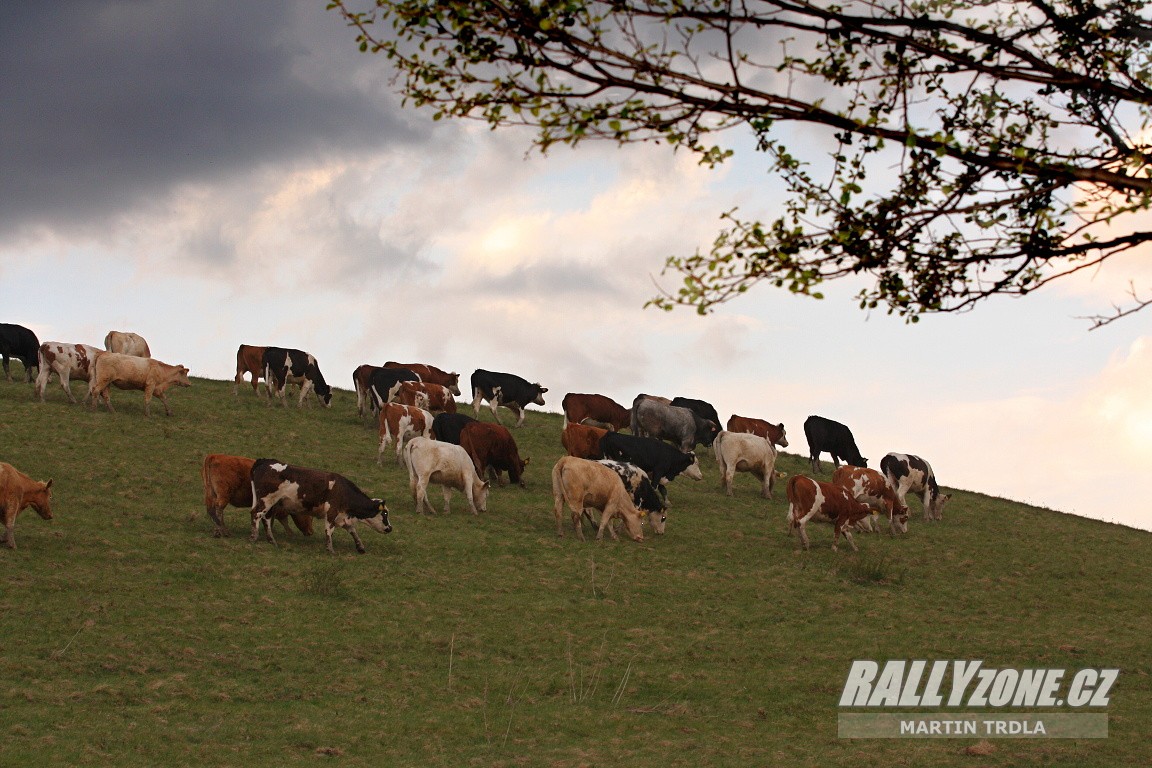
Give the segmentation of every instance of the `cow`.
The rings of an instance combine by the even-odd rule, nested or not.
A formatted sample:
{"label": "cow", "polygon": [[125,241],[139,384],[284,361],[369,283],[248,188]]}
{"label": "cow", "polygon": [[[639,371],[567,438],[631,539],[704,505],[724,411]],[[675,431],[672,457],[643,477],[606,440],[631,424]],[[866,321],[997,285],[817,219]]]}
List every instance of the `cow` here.
{"label": "cow", "polygon": [[561,401],[566,423],[582,424],[615,431],[629,428],[631,423],[631,411],[610,398],[599,394],[567,393]]}
{"label": "cow", "polygon": [[753,434],[721,431],[714,442],[713,448],[721,475],[721,484],[727,496],[733,496],[733,480],[736,472],[748,472],[761,481],[761,498],[772,499],[776,475],[775,466],[777,452],[769,441]]}
{"label": "cow", "polygon": [[697,458],[692,452],[685,453],[674,447],[655,439],[612,432],[608,432],[602,437],[600,445],[603,458],[635,464],[647,473],[652,483],[658,487],[662,494],[666,493],[664,486],[681,474],[698,481],[703,479]]}
{"label": "cow", "polygon": [[451,489],[455,488],[463,493],[469,509],[473,515],[487,511],[486,505],[490,484],[480,478],[471,458],[463,447],[417,436],[408,442],[404,450],[404,463],[408,469],[410,490],[416,505],[416,513],[420,514],[425,508],[434,515],[436,511],[428,499],[427,490],[429,483],[442,485],[446,514],[450,512]]}
{"label": "cow", "polygon": [[[596,461],[615,472],[631,495],[634,504],[639,511],[647,514],[647,521],[652,525],[654,533],[661,535],[665,534],[668,502],[656,489],[645,472],[633,464],[606,459],[601,459]],[[610,527],[610,533],[616,538],[615,531]]]}
{"label": "cow", "polygon": [[584,515],[591,515],[590,510],[598,510],[601,514],[596,539],[602,539],[604,531],[615,516],[623,520],[628,534],[636,543],[643,541],[641,513],[636,507],[631,494],[615,471],[597,462],[569,456],[559,458],[552,471],[552,483],[555,515],[558,536],[564,537],[562,514],[565,503],[569,506],[573,526],[579,538],[585,540],[582,522]]}
{"label": "cow", "polygon": [[302,406],[309,393],[313,392],[319,401],[326,407],[331,407],[332,391],[319,368],[316,360],[312,355],[297,349],[274,347],[267,347],[262,357],[262,365],[269,397],[277,396],[286,408],[286,392],[288,384],[293,383],[300,385],[298,407]]}
{"label": "cow", "polygon": [[850,528],[858,522],[871,515],[871,507],[855,499],[849,490],[839,485],[818,481],[802,475],[794,475],[788,481],[786,491],[789,504],[787,516],[789,534],[794,528],[799,528],[802,545],[806,551],[810,546],[806,530],[806,523],[818,515],[833,522],[834,529],[833,550],[837,551],[837,543],[842,533],[855,551],[859,551],[853,540]]}
{"label": "cow", "polygon": [[783,423],[775,424],[757,418],[732,415],[728,421],[726,427],[727,431],[738,433],[750,433],[766,439],[780,448],[788,447],[785,428]]}
{"label": "cow", "polygon": [[188,377],[189,369],[181,365],[170,365],[154,359],[109,352],[103,352],[96,357],[86,399],[91,400],[91,407],[97,407],[98,399],[102,399],[109,413],[114,411],[110,401],[109,389],[112,385],[121,390],[142,390],[144,394],[144,411],[146,416],[150,416],[150,405],[153,394],[160,399],[168,416],[172,415],[164,393],[172,386],[190,387],[191,383]]}
{"label": "cow", "polygon": [[35,333],[31,330],[21,325],[5,323],[0,323],[0,354],[6,381],[11,381],[10,368],[10,358],[17,358],[24,367],[26,382],[33,382],[32,369],[37,367],[40,343]]}
{"label": "cow", "polygon": [[[253,506],[251,472],[255,459],[225,454],[210,454],[205,456],[201,470],[204,492],[204,503],[208,515],[215,525],[214,538],[230,536],[222,516],[224,508],[230,505],[251,510]],[[274,517],[286,526],[284,519],[290,515],[298,530],[309,537],[313,532],[313,519],[309,514],[281,512]]]}
{"label": "cow", "polygon": [[435,415],[432,423],[431,436],[435,440],[453,444],[460,445],[460,436],[463,429],[467,424],[476,422],[476,419],[465,414],[453,413],[442,413]]}
{"label": "cow", "polygon": [[808,417],[804,423],[804,430],[810,450],[810,463],[812,472],[817,474],[820,470],[819,455],[826,450],[831,456],[835,467],[839,468],[841,459],[855,467],[867,467],[867,460],[861,456],[850,429],[841,423],[819,416],[813,415]]}
{"label": "cow", "polygon": [[400,461],[405,440],[410,437],[427,436],[434,420],[431,413],[421,408],[393,403],[386,403],[381,410],[379,416],[379,444],[377,460],[378,465],[382,465],[382,456],[394,438],[397,444],[395,460]]}
{"label": "cow", "polygon": [[14,527],[17,516],[24,508],[32,507],[42,519],[49,520],[53,519],[51,508],[51,493],[52,479],[45,482],[35,481],[8,463],[0,462],[0,510],[3,514],[4,542],[9,549],[15,549]]}
{"label": "cow", "polygon": [[897,453],[889,453],[881,461],[881,469],[889,485],[895,492],[900,502],[906,504],[906,494],[910,492],[920,494],[926,520],[941,520],[943,507],[951,498],[953,494],[941,494],[940,489],[931,466],[919,456]]}
{"label": "cow", "polygon": [[356,530],[356,522],[363,522],[378,532],[386,534],[393,531],[388,519],[389,511],[383,499],[369,497],[351,481],[337,473],[289,465],[272,459],[263,458],[255,460],[251,473],[253,503],[251,542],[258,541],[261,523],[271,544],[276,544],[272,530],[272,518],[281,513],[298,513],[324,519],[327,551],[335,555],[332,539],[333,531],[340,526],[348,531],[354,540],[357,552],[363,554],[366,550]]}
{"label": "cow", "polygon": [[599,445],[603,437],[609,430],[574,422],[566,422],[565,426],[561,435],[561,443],[568,455],[593,460],[604,458]]}
{"label": "cow", "polygon": [[[369,384],[369,380],[373,372],[380,369],[380,367],[367,364],[361,364],[354,370],[353,375],[354,386],[357,396],[357,408],[359,417],[363,418],[366,409],[370,407]],[[418,405],[418,403],[412,403]]]}
{"label": "cow", "polygon": [[[856,500],[866,504],[877,513],[887,515],[890,523],[890,534],[895,535],[898,529],[900,533],[907,533],[908,509],[906,505],[897,495],[881,473],[873,469],[862,468],[846,465],[834,470],[831,483],[845,487]],[[871,516],[867,519],[871,530]]]}
{"label": "cow", "polygon": [[133,332],[108,331],[104,340],[105,351],[145,358],[151,357],[149,346],[143,337]]}
{"label": "cow", "polygon": [[460,433],[460,446],[464,448],[472,460],[480,477],[487,477],[502,486],[504,482],[501,473],[507,471],[510,481],[526,488],[523,475],[530,459],[521,460],[515,440],[507,428],[501,425],[475,421],[464,426]]}
{"label": "cow", "polygon": [[414,405],[430,411],[434,414],[443,413],[457,413],[457,404],[448,387],[442,385],[420,381],[402,381],[399,389],[394,396],[394,402],[409,405]]}
{"label": "cow", "polygon": [[476,369],[470,378],[473,395],[473,408],[478,418],[480,403],[486,399],[497,423],[501,423],[497,411],[498,406],[505,406],[518,416],[516,427],[522,426],[526,415],[525,407],[529,404],[545,405],[543,394],[549,390],[536,383],[530,383],[518,376],[512,374]]}
{"label": "cow", "polygon": [[90,382],[95,358],[104,351],[90,345],[55,342],[44,342],[38,349],[38,373],[35,384],[35,389],[41,403],[45,400],[45,391],[53,372],[57,375],[61,386],[73,404],[76,400],[70,388],[70,382],[72,378]]}
{"label": "cow", "polygon": [[[393,401],[400,389],[402,382],[420,382],[419,376],[411,370],[381,367],[373,369],[368,378],[367,394],[368,398],[368,404],[373,413],[378,413],[384,404]],[[421,403],[415,402],[420,407],[425,407]]]}
{"label": "cow", "polygon": [[384,363],[384,368],[393,368],[410,370],[418,375],[421,381],[446,387],[452,395],[457,396],[462,395],[459,385],[459,373],[454,372],[450,373],[431,365],[418,363],[410,364],[403,364],[392,361]]}
{"label": "cow", "polygon": [[668,405],[640,394],[633,402],[631,429],[632,433],[637,436],[667,440],[679,446],[682,452],[691,452],[698,443],[707,446],[711,446],[720,429],[717,423],[702,418],[697,414],[687,408]]}
{"label": "cow", "polygon": [[678,396],[671,399],[670,406],[687,408],[702,418],[712,422],[718,426],[722,423],[718,414],[714,406],[703,400],[688,398]]}
{"label": "cow", "polygon": [[[264,376],[265,370],[263,359],[267,347],[239,344],[236,356],[236,370],[234,380],[234,394],[238,394],[238,387],[243,381],[244,374],[251,374],[251,384],[254,394],[259,394],[259,380]],[[264,386],[267,390],[267,380]]]}

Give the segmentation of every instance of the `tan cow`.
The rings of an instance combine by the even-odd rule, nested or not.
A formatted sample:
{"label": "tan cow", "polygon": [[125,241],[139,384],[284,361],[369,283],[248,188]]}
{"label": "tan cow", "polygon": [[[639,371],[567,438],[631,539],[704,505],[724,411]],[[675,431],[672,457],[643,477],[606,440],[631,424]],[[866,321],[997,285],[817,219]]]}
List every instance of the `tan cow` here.
{"label": "tan cow", "polygon": [[[900,533],[906,533],[909,516],[907,505],[899,499],[895,491],[890,487],[881,473],[872,469],[843,465],[834,471],[831,482],[846,488],[856,500],[868,505],[875,512],[887,515],[890,523],[890,532],[894,536],[898,529]],[[866,530],[874,530],[874,524],[870,516],[860,522],[867,522]]]}
{"label": "tan cow", "polygon": [[[238,347],[236,358],[236,370],[234,380],[234,394],[238,394],[238,387],[243,382],[245,374],[251,374],[251,385],[255,394],[259,394],[258,382],[265,374],[263,362],[263,356],[267,347],[242,344]],[[267,393],[267,382],[264,387]]]}
{"label": "tan cow", "polygon": [[397,444],[396,451],[397,463],[401,460],[405,440],[411,437],[428,437],[433,420],[433,414],[421,408],[393,403],[385,403],[379,415],[379,444],[377,461],[378,465],[382,465],[382,456],[394,438]]}
{"label": "tan cow", "polygon": [[106,351],[145,358],[151,357],[149,346],[144,338],[138,334],[131,332],[109,331],[105,338],[104,343]]}
{"label": "tan cow", "polygon": [[94,408],[97,404],[97,398],[102,398],[107,409],[113,412],[108,391],[110,385],[125,390],[142,390],[144,394],[145,415],[150,415],[150,403],[154,394],[163,402],[167,416],[172,414],[164,393],[173,385],[185,387],[191,386],[188,376],[189,368],[182,366],[174,366],[153,359],[106,352],[97,357],[87,396],[92,402]]}
{"label": "tan cow", "polygon": [[[245,508],[251,511],[253,504],[251,472],[255,460],[250,458],[223,454],[208,454],[202,463],[202,476],[204,491],[204,502],[207,513],[216,526],[214,537],[226,537],[230,535],[223,521],[222,512],[229,505]],[[295,512],[291,516],[300,533],[311,536],[313,532],[313,516]],[[273,517],[286,526],[285,520],[289,515],[281,512]]]}
{"label": "tan cow", "polygon": [[53,342],[45,342],[40,345],[38,354],[39,362],[35,388],[41,402],[45,401],[45,391],[52,373],[56,374],[62,387],[72,403],[77,402],[70,388],[71,377],[90,382],[92,367],[97,356],[104,352],[90,345]]}
{"label": "tan cow", "polygon": [[776,476],[775,467],[777,452],[768,440],[754,434],[721,431],[713,443],[714,452],[721,475],[722,486],[727,496],[733,496],[733,480],[736,472],[748,472],[761,481],[761,498],[773,499],[773,490]]}
{"label": "tan cow", "polygon": [[481,480],[471,458],[462,446],[436,441],[423,437],[416,437],[408,442],[403,452],[404,462],[408,469],[411,492],[416,504],[416,513],[420,514],[425,508],[435,515],[435,511],[428,499],[427,490],[429,483],[442,485],[446,514],[450,511],[451,489],[455,488],[463,493],[469,509],[474,515],[485,511],[490,483]]}
{"label": "tan cow", "polygon": [[3,514],[4,541],[8,548],[15,549],[14,528],[17,516],[24,508],[32,507],[45,521],[53,518],[50,507],[52,480],[41,482],[35,481],[9,464],[0,461],[0,510]]}
{"label": "tan cow", "polygon": [[630,537],[637,542],[643,541],[642,522],[643,515],[636,507],[630,494],[615,471],[597,462],[565,455],[558,460],[552,471],[553,502],[558,535],[564,536],[562,516],[564,504],[568,504],[574,529],[581,540],[585,540],[582,524],[583,516],[593,509],[602,512],[596,538],[600,540],[613,517],[622,519]]}

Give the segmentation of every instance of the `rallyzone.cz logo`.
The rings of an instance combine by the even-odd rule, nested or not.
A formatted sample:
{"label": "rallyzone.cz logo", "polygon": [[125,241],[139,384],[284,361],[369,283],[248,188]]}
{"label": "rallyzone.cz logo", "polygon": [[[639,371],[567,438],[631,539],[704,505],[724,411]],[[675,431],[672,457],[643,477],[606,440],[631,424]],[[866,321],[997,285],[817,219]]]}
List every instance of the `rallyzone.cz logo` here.
{"label": "rallyzone.cz logo", "polygon": [[1100,738],[1107,736],[1107,715],[1098,711],[1107,705],[1120,670],[1114,669],[1050,669],[984,668],[982,661],[944,660],[891,660],[884,663],[854,660],[845,682],[838,706],[854,708],[949,707],[978,708],[1073,708],[1081,712],[1015,713],[950,713],[946,715],[918,713],[840,713],[839,736],[849,738],[947,737],[971,736]]}

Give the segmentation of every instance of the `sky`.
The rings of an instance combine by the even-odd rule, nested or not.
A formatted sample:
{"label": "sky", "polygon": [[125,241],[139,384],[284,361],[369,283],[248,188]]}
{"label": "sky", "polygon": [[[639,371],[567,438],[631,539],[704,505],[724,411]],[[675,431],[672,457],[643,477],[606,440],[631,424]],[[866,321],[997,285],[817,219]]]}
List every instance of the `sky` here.
{"label": "sky", "polygon": [[[431,120],[431,112],[401,107],[384,58],[358,53],[353,34],[323,2],[83,0],[66,4],[0,3],[0,320],[32,327],[40,339],[100,345],[108,329],[138,331],[157,359],[189,366],[194,376],[231,380],[239,343],[293,347],[313,353],[330,384],[350,390],[354,367],[389,360],[430,363],[468,377],[475,368],[512,372],[549,388],[545,410],[558,411],[565,392],[599,392],[628,405],[637,393],[705,398],[726,418],[734,413],[785,423],[794,453],[806,453],[802,421],[814,413],[848,424],[872,467],[889,451],[919,454],[932,464],[941,484],[1152,530],[1152,508],[1141,493],[1152,472],[1152,309],[1092,332],[1084,316],[1105,312],[1132,287],[1152,294],[1152,261],[1145,252],[1054,284],[1024,299],[994,299],[965,314],[928,316],[916,325],[855,305],[860,283],[831,283],[820,301],[761,286],[707,316],[643,307],[662,288],[675,290],[676,278],[660,274],[666,258],[708,248],[726,210],[771,211],[781,198],[760,157],[745,151],[715,170],[665,146],[589,144],[537,154],[522,130],[492,132],[480,123]],[[963,507],[949,506],[946,516],[963,521]],[[352,410],[353,397],[332,406]]]}

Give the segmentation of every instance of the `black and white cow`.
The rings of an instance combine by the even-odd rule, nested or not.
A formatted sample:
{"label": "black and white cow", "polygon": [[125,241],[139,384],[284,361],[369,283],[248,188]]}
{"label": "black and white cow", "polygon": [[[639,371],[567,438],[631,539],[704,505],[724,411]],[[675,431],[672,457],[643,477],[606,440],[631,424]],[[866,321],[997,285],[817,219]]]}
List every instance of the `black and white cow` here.
{"label": "black and white cow", "polygon": [[867,460],[861,456],[850,429],[841,423],[820,416],[812,415],[804,422],[804,430],[810,450],[810,461],[812,473],[820,472],[819,457],[820,453],[826,451],[831,455],[835,467],[840,467],[840,459],[855,467],[867,468]]}
{"label": "black and white cow", "polygon": [[292,466],[267,458],[255,460],[251,472],[253,497],[251,542],[257,542],[262,523],[271,543],[276,544],[272,530],[273,519],[280,514],[305,514],[324,519],[327,549],[334,554],[332,534],[336,527],[342,527],[351,534],[358,552],[365,553],[365,548],[355,528],[355,522],[363,522],[381,533],[390,533],[392,529],[389,523],[387,505],[383,499],[369,497],[353,483],[341,475],[331,472]]}
{"label": "black and white cow", "polygon": [[601,453],[605,459],[624,462],[635,465],[647,473],[652,483],[657,486],[662,495],[666,493],[664,485],[682,474],[694,480],[702,480],[702,476],[697,458],[694,453],[681,451],[677,448],[652,438],[609,432],[600,440]]}
{"label": "black and white cow", "polygon": [[722,423],[718,414],[714,406],[707,402],[702,400],[682,397],[677,396],[669,403],[673,406],[687,408],[702,418],[713,422],[718,425]]}
{"label": "black and white cow", "polygon": [[906,505],[905,497],[907,493],[920,494],[926,520],[941,520],[943,506],[951,499],[951,494],[941,494],[940,489],[931,466],[919,456],[897,453],[888,453],[881,461],[880,467],[886,482],[895,493],[900,503]]}
{"label": "black and white cow", "polygon": [[384,404],[392,401],[400,389],[402,382],[409,381],[421,382],[420,376],[411,370],[396,368],[381,368],[373,368],[368,379],[368,389],[369,403],[374,414],[378,413],[382,408]]}
{"label": "black and white cow", "polygon": [[0,354],[6,381],[12,381],[9,368],[10,358],[17,358],[23,365],[27,382],[33,382],[32,370],[38,367],[38,356],[40,343],[35,333],[27,328],[16,324],[0,323]]}
{"label": "black and white cow", "polygon": [[477,420],[472,417],[458,413],[440,413],[433,418],[431,432],[434,440],[459,445],[461,432],[466,425]]}
{"label": "black and white cow", "polygon": [[477,369],[471,376],[471,385],[474,396],[473,404],[474,410],[478,416],[481,402],[487,400],[496,421],[502,424],[498,417],[497,408],[502,405],[513,411],[518,417],[516,427],[522,426],[526,413],[524,409],[529,404],[545,405],[543,394],[549,389],[512,374]]}
{"label": "black and white cow", "polygon": [[325,380],[314,357],[300,350],[276,347],[267,347],[263,353],[262,360],[269,396],[276,394],[286,407],[286,388],[289,383],[294,383],[300,386],[298,406],[302,406],[309,392],[315,392],[317,398],[327,407],[331,406],[332,390]]}
{"label": "black and white cow", "polygon": [[676,444],[684,452],[691,452],[697,444],[711,446],[720,430],[719,424],[708,419],[703,418],[688,408],[666,404],[642,394],[635,398],[632,410],[631,432],[635,435],[670,441]]}
{"label": "black and white cow", "polygon": [[648,514],[648,520],[656,534],[661,535],[665,532],[667,513],[667,501],[654,487],[647,474],[641,468],[629,463],[601,458],[598,463],[603,464],[615,472],[631,495],[637,509]]}

